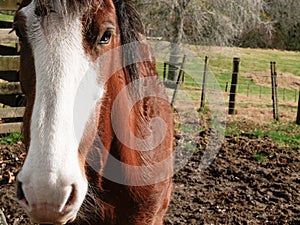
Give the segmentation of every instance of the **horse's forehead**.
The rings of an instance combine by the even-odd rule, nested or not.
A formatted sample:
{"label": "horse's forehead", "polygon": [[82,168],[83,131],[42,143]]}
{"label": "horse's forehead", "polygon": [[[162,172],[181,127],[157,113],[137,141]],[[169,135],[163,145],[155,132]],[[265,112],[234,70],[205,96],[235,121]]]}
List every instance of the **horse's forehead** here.
{"label": "horse's forehead", "polygon": [[[34,4],[35,12],[40,12],[41,16],[45,16],[50,14],[51,12],[55,11],[58,15],[65,16],[71,15],[75,13],[75,14],[84,15],[90,17],[96,16],[98,20],[104,19],[111,17],[115,15],[115,6],[113,0],[32,0],[31,2]],[[27,2],[31,0],[23,0]]]}
{"label": "horse's forehead", "polygon": [[100,0],[31,0],[36,4],[37,4],[45,6],[52,6],[50,7],[57,6],[64,6],[72,8],[76,7],[89,6],[96,2],[103,2]]}
{"label": "horse's forehead", "polygon": [[35,4],[35,8],[38,9],[42,10],[45,14],[44,15],[50,13],[48,12],[54,11],[59,14],[65,14],[63,15],[71,14],[75,12],[83,12],[90,8],[93,8],[94,5],[102,5],[103,0],[32,0],[32,4],[33,2]]}

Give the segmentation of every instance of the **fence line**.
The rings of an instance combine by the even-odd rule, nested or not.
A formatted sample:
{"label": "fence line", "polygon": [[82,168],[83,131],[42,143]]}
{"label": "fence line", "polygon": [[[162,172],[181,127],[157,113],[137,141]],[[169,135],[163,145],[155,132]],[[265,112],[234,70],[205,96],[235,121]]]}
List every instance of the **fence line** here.
{"label": "fence line", "polygon": [[[187,61],[187,71],[185,71],[184,91],[190,91],[193,101],[199,101],[199,108],[204,104],[201,95],[203,88],[207,93],[218,89],[224,94],[224,101],[230,104],[234,102],[229,100],[229,98],[234,92],[229,90],[230,87],[236,89],[236,93],[237,103],[236,107],[237,111],[244,112],[259,110],[263,110],[268,113],[272,112],[272,77],[269,63],[265,63],[265,67],[264,71],[256,70],[247,72],[244,68],[240,74],[238,84],[232,84],[231,77],[232,79],[232,71],[228,70],[213,71],[210,70],[210,65],[205,63],[206,58],[203,62],[198,63],[198,68],[188,68],[193,66],[193,62],[188,60]],[[277,104],[279,108],[288,108],[294,111],[296,110],[299,99],[300,81],[297,76],[292,77],[284,72],[276,71],[277,77],[278,88],[276,92],[278,100]],[[227,59],[211,59],[210,57],[209,61],[217,60],[224,61],[233,64]],[[204,88],[203,87],[203,80],[207,79],[207,81]],[[277,64],[277,68],[285,68],[281,65]],[[261,64],[256,63],[259,68],[263,68]],[[251,109],[245,106],[245,104],[250,104]],[[241,64],[245,66],[245,63],[242,59]],[[203,78],[203,74],[206,74],[207,78]],[[246,64],[247,68],[252,67]],[[204,70],[206,66],[209,70]],[[180,94],[178,94],[178,98],[180,99]],[[253,66],[254,69],[257,66]],[[214,76],[215,80],[212,79]]]}
{"label": "fence line", "polygon": [[[22,123],[22,119],[24,112],[25,108],[23,106],[24,100],[24,96],[22,93],[20,84],[19,79],[19,60],[18,51],[18,39],[14,32],[9,32],[11,28],[8,29],[3,26],[0,30],[0,41],[1,45],[0,52],[0,77],[1,81],[0,86],[0,104],[6,106],[1,108],[0,109],[0,134],[13,132],[17,131],[21,131]],[[8,1],[0,1],[0,11],[14,11],[18,8],[18,4],[22,1],[20,0],[10,0]],[[4,21],[5,26],[12,27],[12,21]]]}

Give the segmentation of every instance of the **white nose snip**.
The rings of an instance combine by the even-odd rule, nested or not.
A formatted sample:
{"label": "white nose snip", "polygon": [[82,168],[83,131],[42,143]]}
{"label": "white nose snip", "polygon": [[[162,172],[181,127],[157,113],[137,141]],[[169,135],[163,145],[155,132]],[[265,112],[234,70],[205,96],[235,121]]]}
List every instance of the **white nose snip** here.
{"label": "white nose snip", "polygon": [[[49,167],[46,166],[39,169],[32,170],[28,170],[31,162],[27,161],[17,178],[17,196],[18,200],[33,220],[38,223],[54,223],[63,224],[74,219],[84,199],[87,189],[87,184],[81,174],[81,171],[72,171],[67,173],[63,170],[59,169],[57,171],[53,172],[48,171]],[[31,164],[33,168],[39,163]],[[73,175],[78,173],[80,176]]]}

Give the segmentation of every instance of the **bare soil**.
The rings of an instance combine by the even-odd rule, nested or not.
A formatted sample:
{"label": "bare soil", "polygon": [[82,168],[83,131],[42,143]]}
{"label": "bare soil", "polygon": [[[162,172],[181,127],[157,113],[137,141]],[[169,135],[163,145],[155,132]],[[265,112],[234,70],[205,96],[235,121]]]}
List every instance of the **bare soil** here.
{"label": "bare soil", "polygon": [[[277,146],[269,139],[258,139],[246,134],[245,135],[233,137],[226,137],[224,143],[215,160],[208,169],[201,173],[197,170],[204,148],[195,153],[192,158],[184,168],[176,174],[174,178],[175,182],[174,194],[166,222],[167,225],[200,224],[289,224],[293,225],[300,224],[300,148],[296,149],[287,149]],[[210,131],[205,131],[200,133],[199,138],[199,145],[205,146]],[[257,153],[266,156],[262,161],[258,161],[255,156]]]}
{"label": "bare soil", "polygon": [[[238,126],[245,131],[240,136],[227,136],[215,160],[203,173],[198,170],[200,160],[206,147],[211,131],[207,128],[191,139],[199,146],[190,161],[174,176],[174,186],[173,197],[165,221],[165,225],[206,224],[284,224],[295,225],[300,223],[300,147],[291,149],[275,145],[271,139],[258,139],[247,132],[257,126],[253,123],[239,122]],[[0,145],[0,209],[4,212],[8,225],[31,224],[23,211],[15,201],[15,178],[24,158],[24,146],[20,143],[13,145]],[[262,155],[262,159],[258,160],[254,155]],[[176,138],[180,140],[181,136]]]}

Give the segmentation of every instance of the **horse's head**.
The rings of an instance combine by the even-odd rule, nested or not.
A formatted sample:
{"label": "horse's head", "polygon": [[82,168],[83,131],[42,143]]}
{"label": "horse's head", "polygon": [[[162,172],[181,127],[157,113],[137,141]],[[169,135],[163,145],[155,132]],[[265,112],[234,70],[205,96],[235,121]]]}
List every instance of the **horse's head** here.
{"label": "horse's head", "polygon": [[77,213],[86,195],[88,183],[85,173],[85,162],[88,148],[97,131],[98,119],[95,115],[101,98],[105,91],[105,83],[107,74],[112,66],[122,63],[121,55],[112,54],[102,57],[109,50],[121,45],[121,39],[115,3],[111,0],[24,0],[15,16],[14,26],[21,43],[21,66],[20,77],[23,90],[27,97],[27,105],[24,120],[24,131],[27,149],[28,153],[23,167],[18,176],[18,199],[33,220],[39,223],[45,223],[64,224],[75,219]]}

